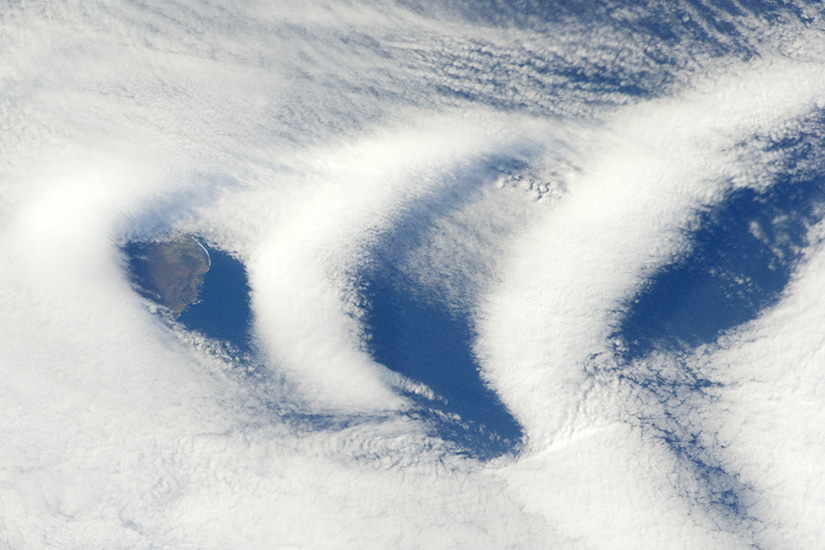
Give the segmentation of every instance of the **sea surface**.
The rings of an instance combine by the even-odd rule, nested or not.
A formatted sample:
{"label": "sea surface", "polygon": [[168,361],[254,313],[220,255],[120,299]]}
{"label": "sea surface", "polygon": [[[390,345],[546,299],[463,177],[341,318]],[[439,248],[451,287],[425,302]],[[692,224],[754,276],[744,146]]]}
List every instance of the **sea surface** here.
{"label": "sea surface", "polygon": [[199,332],[212,339],[228,342],[242,352],[251,351],[250,332],[252,318],[249,299],[250,290],[244,264],[229,254],[216,248],[205,246],[209,254],[211,262],[210,268],[204,276],[198,303],[189,306],[177,320],[190,330]]}

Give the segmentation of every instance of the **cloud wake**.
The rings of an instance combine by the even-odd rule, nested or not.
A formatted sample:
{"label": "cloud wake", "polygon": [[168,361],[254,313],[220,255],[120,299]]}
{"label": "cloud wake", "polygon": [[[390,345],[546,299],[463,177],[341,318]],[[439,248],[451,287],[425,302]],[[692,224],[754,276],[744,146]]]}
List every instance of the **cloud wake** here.
{"label": "cloud wake", "polygon": [[[823,380],[825,136],[825,24],[821,8],[805,3],[623,2],[264,2],[104,1],[7,5],[0,16],[0,254],[0,408],[0,548],[707,548],[816,549],[823,538]],[[130,286],[125,243],[193,234],[245,265],[253,321],[247,355],[168,319]]]}

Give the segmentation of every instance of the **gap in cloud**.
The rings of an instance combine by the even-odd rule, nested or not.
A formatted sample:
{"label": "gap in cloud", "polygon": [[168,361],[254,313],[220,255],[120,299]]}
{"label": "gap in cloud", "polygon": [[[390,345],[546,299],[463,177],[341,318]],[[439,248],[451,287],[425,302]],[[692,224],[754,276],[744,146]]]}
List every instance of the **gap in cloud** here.
{"label": "gap in cloud", "polygon": [[725,460],[721,445],[705,424],[704,412],[723,388],[692,354],[695,347],[716,342],[721,334],[753,319],[781,298],[809,243],[809,229],[822,219],[825,208],[825,182],[821,142],[825,124],[821,113],[815,113],[781,137],[759,138],[753,142],[764,156],[763,178],[767,172],[770,184],[760,188],[733,188],[721,202],[701,212],[689,234],[690,252],[653,276],[627,307],[613,335],[618,363],[609,362],[618,379],[628,384],[638,408],[634,414],[641,428],[663,443],[678,460],[681,469],[677,483],[686,496],[735,532],[745,532],[752,540],[759,525],[749,506],[758,498],[755,488],[741,481],[738,473]]}
{"label": "gap in cloud", "polygon": [[203,279],[199,302],[188,307],[177,320],[191,330],[199,332],[212,339],[229,342],[240,351],[246,353],[251,352],[250,331],[252,320],[250,304],[250,289],[246,271],[243,263],[223,251],[205,245],[211,259],[211,264]]}
{"label": "gap in cloud", "polygon": [[[695,0],[667,3],[652,0],[628,2],[621,0],[533,0],[508,4],[493,0],[478,1],[458,0],[403,0],[401,4],[423,15],[435,14],[498,27],[513,27],[543,32],[576,32],[592,43],[597,40],[601,49],[607,50],[619,43],[624,50],[632,50],[637,43],[645,46],[638,50],[639,58],[648,58],[661,68],[670,71],[705,55],[716,57],[735,55],[745,58],[755,55],[754,27],[784,21],[807,20],[798,6],[757,0],[736,3],[724,1],[711,3]],[[616,70],[619,64],[608,61],[588,68],[603,74]],[[568,35],[567,40],[577,39]]]}
{"label": "gap in cloud", "polygon": [[481,378],[478,363],[472,351],[474,333],[468,312],[447,301],[443,293],[415,281],[403,273],[403,266],[408,255],[423,243],[426,232],[436,220],[449,214],[473,198],[478,191],[476,182],[490,180],[490,175],[520,170],[526,166],[522,160],[498,158],[489,160],[480,170],[471,170],[461,178],[470,185],[460,183],[415,205],[382,240],[372,253],[372,262],[357,276],[365,308],[363,319],[368,349],[376,361],[413,380],[427,385],[437,396],[432,400],[413,394],[408,397],[418,405],[408,415],[430,425],[434,435],[455,446],[457,453],[484,460],[517,451],[523,438],[522,428],[506,408],[497,395]]}
{"label": "gap in cloud", "polygon": [[683,488],[693,486],[691,498],[702,505],[709,511],[734,525],[744,520],[753,521],[746,503],[751,500],[754,494],[754,488],[742,482],[736,472],[728,471],[721,463],[716,442],[709,444],[702,441],[702,432],[682,425],[672,418],[670,426],[656,426],[659,436],[663,440],[670,451],[677,457],[689,476],[701,482],[697,485],[689,480],[680,484]]}
{"label": "gap in cloud", "polygon": [[714,342],[721,333],[755,318],[761,310],[777,301],[789,281],[807,242],[807,230],[820,216],[818,207],[825,201],[825,188],[820,177],[799,181],[789,177],[762,191],[744,188],[731,191],[725,199],[699,216],[698,227],[689,237],[693,247],[688,255],[656,274],[628,308],[614,337],[618,338],[621,358],[629,361],[645,356],[657,349],[668,351],[682,350]]}
{"label": "gap in cloud", "polygon": [[409,395],[420,406],[410,413],[412,417],[432,423],[436,435],[457,445],[464,454],[482,459],[493,458],[515,450],[523,436],[521,428],[494,392],[480,379],[479,366],[471,350],[474,336],[467,317],[450,311],[446,304],[421,297],[416,291],[385,272],[374,272],[364,277],[364,296],[369,304],[364,320],[369,334],[369,348],[375,360],[413,380],[424,383],[438,395],[435,400]]}
{"label": "gap in cloud", "polygon": [[130,280],[138,293],[160,305],[168,315],[189,330],[199,333],[214,341],[226,343],[238,356],[251,353],[250,331],[252,318],[249,298],[250,290],[245,268],[243,264],[226,252],[210,247],[191,235],[175,239],[127,243],[121,248],[126,256]]}
{"label": "gap in cloud", "polygon": [[656,443],[668,450],[675,459],[671,482],[684,499],[696,506],[716,522],[723,530],[750,538],[759,520],[753,516],[751,505],[758,498],[757,491],[753,486],[743,481],[726,456],[714,430],[705,425],[708,407],[718,396],[723,387],[720,383],[709,379],[701,365],[697,365],[687,353],[655,353],[627,364],[616,365],[611,361],[603,366],[612,371],[627,391],[626,401],[630,407],[628,420]]}

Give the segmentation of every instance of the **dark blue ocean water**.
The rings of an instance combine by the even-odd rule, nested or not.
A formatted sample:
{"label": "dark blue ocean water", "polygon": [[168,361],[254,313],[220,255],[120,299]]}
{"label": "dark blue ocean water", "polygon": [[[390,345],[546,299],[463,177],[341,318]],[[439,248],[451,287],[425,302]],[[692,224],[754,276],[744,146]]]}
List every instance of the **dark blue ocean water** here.
{"label": "dark blue ocean water", "polygon": [[393,278],[386,272],[374,272],[365,279],[365,297],[370,303],[365,321],[370,337],[370,350],[376,360],[391,369],[426,385],[444,400],[432,400],[412,396],[420,406],[411,414],[427,421],[437,436],[456,445],[459,452],[483,459],[495,457],[516,450],[523,436],[521,428],[501,402],[496,393],[484,384],[479,374],[477,362],[471,351],[474,335],[467,318],[449,310],[445,304],[422,296]]}
{"label": "dark blue ocean water", "polygon": [[503,404],[496,393],[483,382],[472,348],[475,336],[468,312],[447,303],[445,297],[405,276],[401,267],[410,252],[426,245],[425,236],[435,222],[451,213],[475,195],[479,182],[508,171],[518,171],[526,166],[523,160],[506,157],[483,158],[477,165],[462,168],[452,185],[418,203],[397,220],[392,230],[385,234],[373,251],[372,258],[358,278],[365,306],[364,322],[370,351],[375,360],[392,370],[429,387],[440,398],[433,400],[410,396],[418,405],[412,415],[427,422],[433,434],[455,445],[457,452],[481,459],[488,459],[519,450],[523,436],[522,428]]}
{"label": "dark blue ocean water", "polygon": [[236,347],[241,352],[250,352],[250,331],[252,319],[249,298],[250,290],[244,265],[227,253],[207,246],[211,261],[210,269],[204,276],[203,283],[200,294],[200,302],[190,306],[179,316],[178,321],[191,330],[199,332],[210,338],[227,342]]}
{"label": "dark blue ocean water", "polygon": [[815,179],[780,181],[761,193],[748,188],[732,191],[725,200],[700,214],[699,228],[688,235],[693,247],[685,257],[657,273],[629,306],[617,333],[622,343],[621,355],[628,361],[648,354],[655,349],[670,351],[686,350],[701,344],[711,343],[723,332],[755,318],[764,308],[776,302],[789,281],[807,243],[808,228],[822,216],[819,207],[825,199],[825,180]]}
{"label": "dark blue ocean water", "polygon": [[[822,219],[825,202],[825,166],[821,165],[823,123],[815,116],[807,129],[770,145],[767,150],[783,152],[783,158],[774,162],[781,168],[773,184],[765,190],[732,189],[722,201],[698,213],[697,227],[686,234],[692,247],[686,254],[651,277],[643,289],[626,304],[614,336],[616,342],[617,376],[644,397],[639,401],[647,404],[639,413],[639,427],[660,438],[699,483],[690,497],[713,509],[735,524],[750,520],[747,502],[754,500],[754,489],[743,483],[736,472],[728,470],[723,453],[694,412],[711,401],[720,384],[711,373],[683,358],[698,345],[714,343],[723,333],[753,319],[781,298],[802,258],[803,248],[809,244],[809,228]],[[664,352],[671,359],[665,363],[647,360],[654,351]]]}

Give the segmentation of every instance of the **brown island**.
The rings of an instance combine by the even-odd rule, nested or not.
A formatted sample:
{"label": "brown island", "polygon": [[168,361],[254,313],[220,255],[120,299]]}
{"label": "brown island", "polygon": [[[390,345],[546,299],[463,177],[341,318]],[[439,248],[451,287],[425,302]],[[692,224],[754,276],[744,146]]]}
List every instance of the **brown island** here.
{"label": "brown island", "polygon": [[190,305],[198,302],[204,274],[209,270],[210,260],[208,252],[194,237],[182,237],[171,240],[152,242],[132,242],[124,248],[128,258],[132,281],[139,293],[165,307],[175,319]]}

